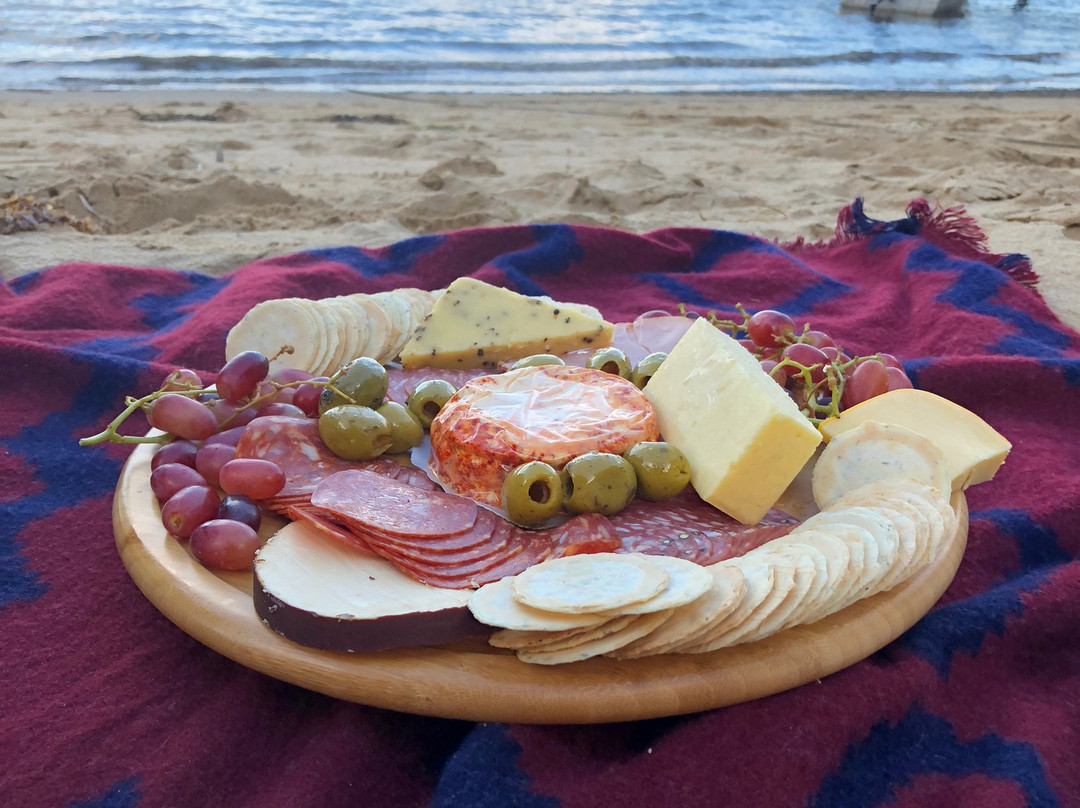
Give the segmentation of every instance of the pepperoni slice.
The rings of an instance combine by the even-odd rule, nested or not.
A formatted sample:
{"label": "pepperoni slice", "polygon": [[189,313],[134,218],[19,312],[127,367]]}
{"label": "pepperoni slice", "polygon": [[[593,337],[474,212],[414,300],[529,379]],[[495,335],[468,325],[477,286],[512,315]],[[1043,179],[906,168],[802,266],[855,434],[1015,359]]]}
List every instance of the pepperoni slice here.
{"label": "pepperoni slice", "polygon": [[477,520],[478,506],[471,499],[438,491],[423,490],[370,471],[354,469],[337,473],[320,482],[312,493],[311,504],[357,527],[384,534],[433,538],[458,535],[471,529]]}
{"label": "pepperoni slice", "polygon": [[779,510],[770,511],[759,524],[750,526],[740,523],[702,500],[692,490],[688,489],[674,498],[659,502],[635,499],[625,510],[609,518],[622,543],[620,552],[639,552],[645,554],[681,557],[702,565],[709,565],[725,559],[741,555],[766,542],[787,534],[797,525],[797,520]]}

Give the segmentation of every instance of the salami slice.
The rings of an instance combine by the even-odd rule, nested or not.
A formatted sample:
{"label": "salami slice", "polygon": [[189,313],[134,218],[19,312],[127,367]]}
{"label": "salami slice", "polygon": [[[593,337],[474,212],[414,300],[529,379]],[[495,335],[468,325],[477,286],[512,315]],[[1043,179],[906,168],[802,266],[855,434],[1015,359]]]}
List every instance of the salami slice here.
{"label": "salami slice", "polygon": [[470,530],[477,520],[478,505],[468,498],[437,491],[419,489],[394,479],[365,470],[354,470],[338,472],[318,484],[312,494],[312,504],[346,521],[351,525],[371,530],[376,533],[417,537],[441,537],[457,535]]}
{"label": "salami slice", "polygon": [[274,501],[283,502],[299,498],[307,500],[317,484],[333,473],[355,467],[355,463],[336,457],[323,443],[319,435],[318,424],[314,419],[283,416],[263,416],[252,421],[246,426],[237,444],[236,458],[257,458],[271,461],[278,465],[286,475],[285,487],[275,496]]}
{"label": "salami slice", "polygon": [[770,511],[762,521],[755,525],[743,525],[700,499],[692,490],[688,489],[674,498],[659,503],[636,498],[625,510],[609,518],[621,542],[621,551],[685,558],[699,564],[709,565],[725,559],[741,555],[770,540],[785,535],[797,526],[797,520],[779,510]]}
{"label": "salami slice", "polygon": [[447,380],[456,390],[470,380],[480,376],[487,375],[492,371],[484,369],[451,369],[429,368],[425,367],[408,370],[393,368],[388,368],[388,389],[386,395],[387,399],[404,405],[412,391],[422,382],[435,379]]}
{"label": "salami slice", "polygon": [[291,505],[285,511],[285,515],[293,521],[303,521],[313,526],[326,535],[346,545],[363,552],[372,553],[371,547],[357,534],[339,525],[330,519],[318,509],[309,505]]}

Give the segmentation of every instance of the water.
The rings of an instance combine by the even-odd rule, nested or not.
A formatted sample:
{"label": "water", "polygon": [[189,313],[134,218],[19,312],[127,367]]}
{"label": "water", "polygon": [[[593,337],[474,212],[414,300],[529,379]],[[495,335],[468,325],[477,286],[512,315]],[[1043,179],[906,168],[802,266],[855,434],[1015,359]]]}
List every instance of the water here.
{"label": "water", "polygon": [[384,92],[611,92],[819,90],[999,91],[1077,89],[1080,85],[1080,0],[1030,0],[1026,9],[1013,8],[1014,0],[968,0],[968,15],[952,20],[908,18],[882,22],[857,13],[840,13],[835,0],[466,0],[0,0],[0,89],[259,89]]}

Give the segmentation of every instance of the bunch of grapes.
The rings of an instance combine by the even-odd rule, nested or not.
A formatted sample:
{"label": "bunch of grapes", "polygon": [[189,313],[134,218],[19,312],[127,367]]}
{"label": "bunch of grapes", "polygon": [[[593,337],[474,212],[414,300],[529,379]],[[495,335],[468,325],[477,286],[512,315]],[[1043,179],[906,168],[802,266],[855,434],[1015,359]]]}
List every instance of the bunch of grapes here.
{"label": "bunch of grapes", "polygon": [[[319,397],[329,380],[294,369],[283,369],[270,374],[268,357],[251,350],[237,355],[220,369],[214,387],[205,386],[197,372],[182,368],[171,373],[157,391],[140,398],[127,398],[126,409],[99,434],[80,440],[80,446],[111,442],[162,444],[151,461],[151,488],[161,506],[162,523],[171,535],[190,542],[191,553],[207,567],[224,570],[250,570],[260,542],[258,534],[262,513],[256,502],[275,496],[286,483],[282,469],[270,461],[236,457],[236,447],[244,426],[258,416],[275,415],[310,417],[318,413]],[[151,426],[165,433],[157,436],[122,436],[116,429],[136,410],[143,410]]]}
{"label": "bunch of grapes", "polygon": [[828,335],[821,331],[810,329],[807,323],[800,332],[791,316],[775,310],[761,310],[751,315],[740,305],[736,305],[742,321],[722,320],[710,311],[707,316],[712,323],[738,340],[759,362],[763,370],[784,387],[806,417],[817,423],[839,414],[842,410],[894,389],[911,388],[912,384],[899,360],[891,354],[881,353],[865,356],[850,356]]}

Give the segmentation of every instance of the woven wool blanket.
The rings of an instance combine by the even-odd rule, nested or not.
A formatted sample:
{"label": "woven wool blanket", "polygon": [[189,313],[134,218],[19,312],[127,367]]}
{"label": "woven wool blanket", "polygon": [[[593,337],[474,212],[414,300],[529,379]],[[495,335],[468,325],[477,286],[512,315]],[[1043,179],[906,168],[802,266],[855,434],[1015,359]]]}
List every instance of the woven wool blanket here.
{"label": "woven wool blanket", "polygon": [[[1080,805],[1080,410],[1080,336],[1059,321],[1036,292],[1036,276],[1023,256],[991,254],[976,225],[957,210],[936,210],[917,200],[899,221],[872,221],[857,202],[840,213],[836,238],[826,244],[780,244],[733,232],[672,228],[639,236],[600,228],[551,225],[483,229],[414,238],[379,249],[339,247],[259,261],[222,277],[120,266],[67,263],[0,285],[0,800],[2,806],[126,808],[160,806],[523,806],[577,808],[604,806],[1065,806]],[[123,406],[124,395],[154,391],[169,371],[182,365],[212,375],[222,365],[226,332],[254,303],[274,297],[321,297],[410,286],[437,288],[464,274],[528,293],[593,304],[611,321],[628,321],[646,310],[688,308],[731,316],[738,302],[750,310],[777,308],[835,337],[851,353],[895,353],[916,385],[972,409],[1013,442],[1013,452],[992,482],[969,489],[969,544],[952,586],[924,618],[878,653],[831,676],[780,694],[704,713],[598,726],[498,725],[421,717],[335,700],[248,669],[197,643],[157,612],[131,581],[115,550],[110,512],[116,482],[130,445],[79,448],[77,439],[100,430]]]}

